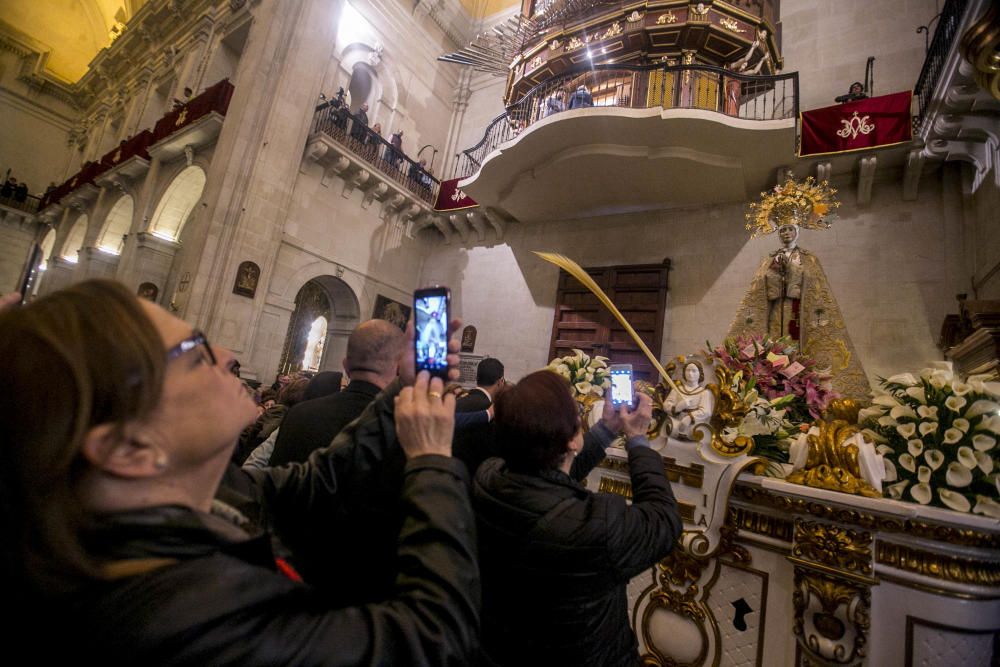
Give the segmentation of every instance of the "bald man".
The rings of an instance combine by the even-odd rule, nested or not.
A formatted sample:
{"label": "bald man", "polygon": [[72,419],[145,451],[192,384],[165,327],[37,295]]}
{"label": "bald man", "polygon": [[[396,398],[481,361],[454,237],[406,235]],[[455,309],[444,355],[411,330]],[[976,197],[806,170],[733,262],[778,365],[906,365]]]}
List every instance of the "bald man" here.
{"label": "bald man", "polygon": [[360,324],[350,335],[343,365],[350,382],[342,392],[303,402],[290,409],[282,421],[270,462],[270,466],[278,466],[293,462],[305,461],[314,450],[327,446],[342,429],[360,415],[377,394],[397,376],[399,359],[405,344],[405,336],[397,326],[385,320],[374,319]]}

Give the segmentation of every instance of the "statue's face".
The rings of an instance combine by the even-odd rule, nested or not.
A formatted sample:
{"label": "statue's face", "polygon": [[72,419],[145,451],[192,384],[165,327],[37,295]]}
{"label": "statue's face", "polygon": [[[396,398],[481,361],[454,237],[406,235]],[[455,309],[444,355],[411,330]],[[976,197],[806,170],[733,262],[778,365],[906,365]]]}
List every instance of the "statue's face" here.
{"label": "statue's face", "polygon": [[789,245],[797,239],[798,231],[794,225],[782,225],[778,230],[778,234],[781,241],[784,245]]}
{"label": "statue's face", "polygon": [[684,378],[689,385],[693,385],[698,383],[700,379],[700,372],[698,367],[694,364],[688,364],[684,370]]}

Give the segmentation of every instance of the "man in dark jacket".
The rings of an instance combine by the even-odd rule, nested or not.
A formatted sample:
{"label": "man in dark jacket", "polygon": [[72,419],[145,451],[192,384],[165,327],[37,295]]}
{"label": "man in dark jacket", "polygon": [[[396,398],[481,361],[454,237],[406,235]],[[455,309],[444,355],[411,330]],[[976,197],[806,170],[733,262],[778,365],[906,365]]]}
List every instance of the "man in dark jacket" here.
{"label": "man in dark jacket", "polygon": [[478,364],[476,373],[477,386],[456,402],[456,412],[472,412],[486,409],[492,405],[494,397],[505,381],[504,376],[504,366],[497,358],[485,358]]}
{"label": "man in dark jacket", "polygon": [[585,85],[580,85],[570,96],[568,104],[568,109],[584,108],[593,106],[593,100],[590,92]]}
{"label": "man in dark jacket", "polygon": [[[488,458],[496,455],[494,444],[494,425],[491,421],[457,429],[453,443],[453,455],[466,465],[471,478],[474,478],[478,466]],[[477,386],[456,402],[456,413],[465,414],[491,409],[495,397],[505,383],[503,364],[496,358],[485,358],[477,366]]]}
{"label": "man in dark jacket", "polygon": [[281,425],[270,461],[270,466],[278,466],[293,462],[304,462],[314,450],[328,446],[342,429],[361,414],[367,406],[397,375],[399,358],[404,344],[404,336],[398,327],[385,320],[375,319],[360,324],[350,335],[343,365],[351,382],[343,391],[301,403],[289,410]]}

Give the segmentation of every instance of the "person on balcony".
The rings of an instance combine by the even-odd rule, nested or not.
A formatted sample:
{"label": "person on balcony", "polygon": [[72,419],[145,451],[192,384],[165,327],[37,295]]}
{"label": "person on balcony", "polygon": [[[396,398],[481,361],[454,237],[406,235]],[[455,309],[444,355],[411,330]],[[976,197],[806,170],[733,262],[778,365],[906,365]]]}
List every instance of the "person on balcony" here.
{"label": "person on balcony", "polygon": [[561,90],[553,93],[545,99],[542,117],[546,117],[563,111],[565,109],[564,98],[564,94]]}
{"label": "person on balcony", "polygon": [[403,131],[399,130],[392,134],[391,137],[390,142],[392,149],[389,159],[393,166],[398,168],[401,161],[404,155],[402,148],[402,141]]}
{"label": "person on balcony", "polygon": [[382,128],[380,123],[375,123],[370,129],[365,138],[366,146],[366,153],[369,159],[374,159],[378,157],[380,147],[382,138]]}
{"label": "person on balcony", "polygon": [[568,109],[584,108],[593,106],[593,101],[592,96],[588,88],[584,85],[580,85],[570,96],[568,104]]}
{"label": "person on balcony", "polygon": [[868,98],[868,96],[864,91],[864,87],[862,83],[856,81],[850,85],[848,94],[836,97],[835,101],[839,103],[845,103]]}
{"label": "person on balcony", "polygon": [[367,114],[368,108],[368,103],[362,103],[355,114],[351,133],[353,138],[360,143],[366,143],[367,134],[368,118]]}

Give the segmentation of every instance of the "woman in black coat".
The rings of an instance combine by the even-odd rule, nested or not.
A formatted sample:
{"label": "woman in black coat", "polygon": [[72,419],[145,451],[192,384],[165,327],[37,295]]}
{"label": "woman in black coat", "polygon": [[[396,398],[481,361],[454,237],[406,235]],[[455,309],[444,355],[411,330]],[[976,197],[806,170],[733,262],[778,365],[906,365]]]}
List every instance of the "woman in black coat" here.
{"label": "woman in black coat", "polygon": [[[473,504],[477,517],[483,585],[483,662],[488,665],[538,664],[610,667],[639,664],[636,638],[628,624],[626,582],[664,557],[673,547],[683,528],[660,455],[649,447],[645,434],[651,415],[650,398],[642,393],[634,410],[623,407],[616,412],[607,402],[601,421],[583,436],[577,406],[564,379],[548,370],[532,373],[498,398],[496,405],[496,436],[501,457],[485,461],[476,474]],[[604,450],[622,429],[626,436],[633,490],[632,505],[620,496],[588,491],[579,483],[605,456]]]}

